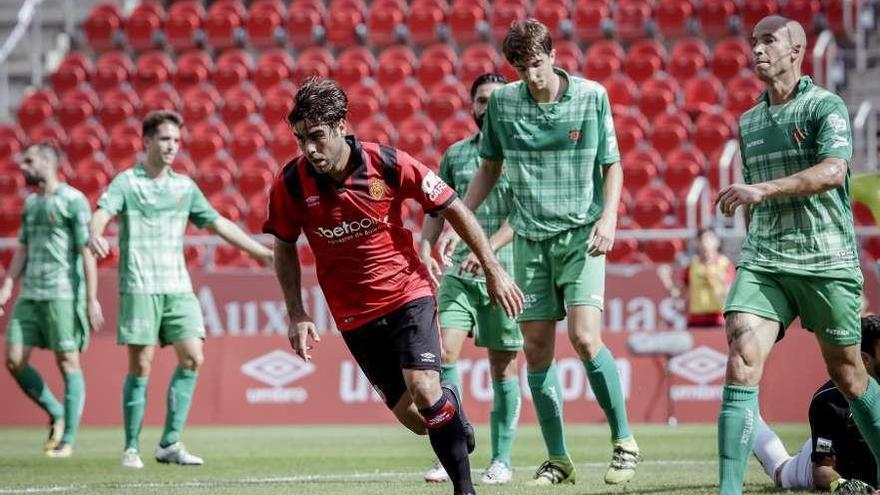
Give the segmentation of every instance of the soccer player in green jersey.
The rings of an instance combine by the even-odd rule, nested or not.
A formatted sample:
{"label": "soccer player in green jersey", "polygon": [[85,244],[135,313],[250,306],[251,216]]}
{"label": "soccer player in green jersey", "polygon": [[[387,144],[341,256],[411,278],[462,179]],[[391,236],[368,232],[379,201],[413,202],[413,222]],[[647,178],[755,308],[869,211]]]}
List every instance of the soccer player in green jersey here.
{"label": "soccer player in green jersey", "polygon": [[744,206],[749,228],[739,260],[737,275],[725,305],[726,328],[729,344],[729,357],[718,427],[721,494],[742,494],[742,485],[759,418],[758,387],[765,362],[773,346],[797,316],[804,328],[815,333],[831,379],[850,404],[852,415],[875,457],[880,453],[880,386],[868,375],[860,355],[860,328],[859,309],[863,280],[860,270],[850,201],[848,165],[852,157],[852,136],[847,108],[839,96],[813,84],[811,78],[802,76],[801,65],[807,50],[806,35],[800,23],[778,16],[763,18],[753,29],[751,40],[756,73],[767,88],[756,105],[740,117],[740,146],[745,184],[734,184],[720,191],[716,202],[724,214],[732,216],[737,208]]}
{"label": "soccer player in green jersey", "polygon": [[624,483],[633,478],[640,453],[629,425],[619,375],[612,355],[602,341],[601,328],[605,279],[605,254],[613,248],[623,176],[607,92],[600,84],[570,75],[554,66],[555,54],[547,27],[532,19],[514,22],[503,43],[505,57],[515,69],[520,80],[497,89],[490,98],[482,129],[481,165],[469,187],[465,203],[474,210],[481,204],[505,170],[514,202],[509,220],[513,233],[515,279],[524,292],[527,306],[518,318],[523,335],[529,385],[549,457],[536,472],[533,484],[574,483],[576,474],[565,443],[561,389],[554,361],[556,322],[568,316],[568,336],[583,362],[589,382],[607,418],[611,431],[613,457],[604,481],[610,484]]}
{"label": "soccer player in green jersey", "polygon": [[191,179],[172,170],[171,166],[180,146],[180,136],[183,120],[176,112],[156,111],[148,114],[143,122],[144,161],[117,175],[100,198],[89,228],[89,247],[100,260],[110,253],[110,245],[103,235],[108,222],[117,214],[120,218],[119,246],[120,250],[119,277],[120,302],[117,343],[128,346],[128,371],[123,390],[123,409],[125,433],[125,447],[122,459],[123,467],[143,468],[139,452],[139,438],[145,409],[146,391],[151,362],[157,345],[173,345],[179,362],[169,385],[165,426],[155,457],[159,462],[201,466],[203,460],[187,451],[179,439],[189,411],[203,354],[204,326],[200,305],[193,292],[183,253],[184,233],[188,221],[209,230],[266,265],[272,265],[272,251],[251,238],[232,222],[218,214]]}
{"label": "soccer player in green jersey", "polygon": [[[492,460],[480,479],[483,484],[506,484],[512,479],[511,451],[519,415],[521,401],[516,360],[517,352],[522,349],[523,339],[515,320],[508,318],[501,309],[490,304],[486,285],[475,256],[462,244],[456,249],[444,276],[432,252],[443,226],[443,217],[427,215],[424,220],[420,245],[422,258],[435,286],[443,275],[438,292],[438,310],[443,342],[441,382],[454,384],[461,390],[461,382],[456,361],[467,336],[474,333],[476,346],[488,348],[494,398],[490,421]],[[484,204],[473,213],[485,231],[491,233],[490,243],[506,271],[510,272],[513,266],[512,231],[506,221],[512,205],[512,200],[506,179],[502,177]],[[471,136],[455,143],[445,153],[439,169],[439,177],[463,197],[472,178],[480,164],[479,153],[481,135],[479,131]],[[502,75],[489,73],[476,78],[471,88],[472,110],[477,127],[481,127],[489,97],[494,90],[508,82]],[[438,482],[447,481],[448,475],[438,460],[425,475],[425,481]]]}
{"label": "soccer player in green jersey", "polygon": [[[20,293],[8,324],[6,340],[6,364],[13,377],[25,393],[50,415],[50,434],[44,448],[48,457],[69,457],[72,453],[85,399],[85,386],[79,355],[87,347],[89,324],[96,332],[103,323],[102,309],[97,299],[97,271],[95,259],[87,248],[90,208],[86,197],[79,191],[61,181],[58,175],[59,151],[51,144],[35,144],[26,149],[22,156],[21,167],[27,184],[37,189],[25,201],[19,238],[20,244],[13,258],[9,271],[0,288],[0,315],[11,296],[15,279],[22,277]],[[38,372],[28,364],[33,347],[52,350],[64,380],[65,388],[63,406],[55,397]]]}

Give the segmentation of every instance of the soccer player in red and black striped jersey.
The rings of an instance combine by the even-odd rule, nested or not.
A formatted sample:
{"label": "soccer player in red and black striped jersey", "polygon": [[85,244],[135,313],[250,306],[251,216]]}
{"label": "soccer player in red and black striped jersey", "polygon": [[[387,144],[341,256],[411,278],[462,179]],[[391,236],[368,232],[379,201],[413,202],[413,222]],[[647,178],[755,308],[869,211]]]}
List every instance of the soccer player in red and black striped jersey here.
{"label": "soccer player in red and black striped jersey", "polygon": [[288,119],[304,154],[293,159],[277,177],[270,193],[268,218],[262,230],[275,236],[275,268],[287,305],[290,321],[289,340],[296,353],[306,361],[319,338],[314,324],[304,309],[301,296],[300,264],[295,244],[300,234],[304,233],[315,255],[318,280],[337,325],[358,364],[400,422],[417,434],[428,434],[433,449],[451,477],[455,494],[473,494],[468,455],[474,448],[473,431],[464,414],[455,388],[440,384],[440,338],[434,293],[428,274],[415,249],[412,233],[402,226],[403,200],[415,199],[427,213],[441,213],[481,261],[490,297],[512,317],[522,310],[522,293],[498,262],[479,223],[448,186],[429,169],[404,152],[385,145],[363,142],[346,133],[347,96],[333,80],[310,79],[299,89]]}

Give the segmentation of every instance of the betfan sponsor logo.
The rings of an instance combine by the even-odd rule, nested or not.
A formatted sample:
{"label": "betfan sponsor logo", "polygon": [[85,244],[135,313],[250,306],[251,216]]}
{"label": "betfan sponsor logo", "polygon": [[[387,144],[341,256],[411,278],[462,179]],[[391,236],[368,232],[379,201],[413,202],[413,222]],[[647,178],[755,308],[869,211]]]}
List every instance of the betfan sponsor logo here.
{"label": "betfan sponsor logo", "polygon": [[242,373],[271,387],[272,388],[247,388],[246,393],[246,401],[251,404],[277,404],[302,403],[306,401],[308,397],[307,389],[300,387],[286,387],[290,384],[314,372],[315,366],[286,351],[276,350],[244,363],[241,367]]}
{"label": "betfan sponsor logo", "polygon": [[723,378],[726,370],[727,356],[716,350],[703,345],[688,352],[675,357],[669,361],[669,370],[674,374],[693,383],[684,385],[672,385],[671,392],[673,400],[710,401],[718,400],[722,397],[723,385],[715,383]]}
{"label": "betfan sponsor logo", "polygon": [[315,234],[333,244],[334,243],[346,242],[353,239],[373,234],[379,229],[380,223],[377,219],[369,218],[362,218],[358,220],[344,220],[340,223],[331,227],[319,227],[315,230]]}

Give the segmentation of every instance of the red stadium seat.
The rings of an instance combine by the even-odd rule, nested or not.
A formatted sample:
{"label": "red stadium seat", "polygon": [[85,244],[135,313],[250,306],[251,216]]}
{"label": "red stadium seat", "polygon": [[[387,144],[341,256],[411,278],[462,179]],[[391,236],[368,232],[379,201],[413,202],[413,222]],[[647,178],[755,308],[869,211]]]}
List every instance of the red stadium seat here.
{"label": "red stadium seat", "polygon": [[748,59],[751,55],[751,49],[748,43],[743,38],[733,36],[725,38],[716,44],[713,51],[716,55],[719,53],[732,51],[740,53]]}
{"label": "red stadium seat", "polygon": [[249,44],[254,47],[260,49],[266,49],[277,45],[278,37],[277,37],[287,13],[284,3],[279,0],[257,0],[251,3],[248,17],[245,24],[248,37]]}
{"label": "red stadium seat", "polygon": [[332,53],[328,50],[322,47],[312,47],[303,51],[298,58],[293,74],[293,82],[300,83],[310,76],[329,77],[331,68],[335,62]]}
{"label": "red stadium seat", "polygon": [[197,31],[201,29],[203,21],[207,16],[204,6],[199,1],[193,0],[179,0],[170,6],[167,17],[165,18],[164,27],[165,36],[168,43],[175,51],[189,50],[196,47],[196,43],[195,39]]}
{"label": "red stadium seat", "polygon": [[597,58],[613,58],[623,62],[626,56],[626,52],[619,42],[612,40],[601,40],[590,44],[585,57],[587,61]]}
{"label": "red stadium seat", "polygon": [[585,68],[585,76],[592,80],[604,80],[609,78],[613,75],[621,72],[622,68],[622,64],[620,60],[616,58],[607,57],[603,58],[590,58],[588,54],[586,59]]}
{"label": "red stadium seat", "polygon": [[276,175],[280,170],[278,163],[274,158],[264,153],[261,153],[253,157],[247,159],[242,162],[239,169],[240,174],[246,171],[267,171],[272,176]]}
{"label": "red stadium seat", "polygon": [[657,115],[665,112],[670,108],[674,107],[675,103],[675,94],[667,89],[659,87],[650,87],[643,90],[639,102],[639,109],[646,118],[652,119]]}
{"label": "red stadium seat", "polygon": [[426,106],[426,110],[430,118],[437,122],[441,122],[451,117],[464,108],[469,99],[469,95],[462,85],[455,80],[450,80],[437,85],[431,89],[428,102]]}
{"label": "red stadium seat", "polygon": [[90,47],[97,52],[102,52],[110,50],[117,46],[117,38],[116,34],[120,31],[123,25],[121,9],[115,4],[110,2],[96,5],[91,11],[83,24],[83,30]]}
{"label": "red stadium seat", "polygon": [[613,247],[611,251],[606,258],[609,263],[624,263],[625,260],[638,252],[638,240],[629,238],[631,239],[615,239]]}
{"label": "red stadium seat", "polygon": [[394,132],[393,125],[387,120],[380,116],[376,116],[359,123],[356,129],[356,133],[362,141],[393,145]]}
{"label": "red stadium seat", "polygon": [[645,27],[652,14],[652,7],[650,2],[646,0],[620,0],[617,4],[614,14],[615,28],[616,33],[623,39],[629,41],[639,39],[645,36]]}
{"label": "red stadium seat", "polygon": [[708,113],[701,114],[697,120],[694,135],[694,145],[708,156],[723,146],[726,141],[735,137],[734,129],[737,127],[734,118],[728,113],[724,111]]}
{"label": "red stadium seat", "polygon": [[679,255],[684,252],[685,243],[680,239],[654,239],[642,241],[642,249],[652,262],[659,263],[672,263],[676,261]]}
{"label": "red stadium seat", "polygon": [[376,58],[368,48],[360,46],[352,46],[341,52],[337,58],[336,66],[333,72],[333,78],[343,86],[346,90],[361,82],[364,78],[372,76],[377,63]]}
{"label": "red stadium seat", "polygon": [[669,58],[668,71],[675,77],[680,80],[686,80],[694,76],[707,65],[707,61],[709,56],[709,50],[705,43],[701,40],[696,38],[686,38],[677,42],[673,47]]}
{"label": "red stadium seat", "polygon": [[370,5],[367,23],[367,37],[368,43],[372,46],[386,46],[396,42],[399,34],[398,30],[404,22],[405,18],[405,6],[397,0],[374,0]]}
{"label": "red stadium seat", "polygon": [[403,45],[394,45],[383,50],[378,58],[378,62],[376,78],[380,86],[389,87],[394,84],[398,83],[415,74],[415,67],[417,63],[417,57],[410,47]]}
{"label": "red stadium seat", "polygon": [[703,174],[704,171],[695,163],[691,161],[679,161],[667,160],[666,169],[664,176],[664,181],[671,189],[680,190],[689,188],[695,178]]}
{"label": "red stadium seat", "polygon": [[584,57],[583,52],[577,44],[573,42],[565,40],[561,40],[560,42],[553,44],[556,51],[556,66],[563,68],[570,74],[581,74],[583,69],[583,61]]}
{"label": "red stadium seat", "polygon": [[228,171],[221,169],[202,169],[197,172],[194,179],[200,190],[207,196],[212,196],[215,194],[223,192],[232,184],[232,176]]}
{"label": "red stadium seat", "polygon": [[295,64],[293,57],[286,51],[282,49],[272,49],[263,52],[256,67],[254,75],[254,84],[260,92],[264,92],[280,82],[289,80],[293,68]]}
{"label": "red stadium seat", "polygon": [[286,123],[281,123],[276,125],[273,131],[273,135],[270,150],[271,156],[279,163],[284,164],[299,154],[299,149],[298,144],[292,131]]}
{"label": "red stadium seat", "polygon": [[60,95],[69,90],[77,87],[81,84],[88,82],[94,70],[94,66],[89,58],[80,52],[69,52],[56,70],[50,77],[50,83],[55,93]]}
{"label": "red stadium seat", "polygon": [[398,130],[399,135],[396,146],[406,152],[415,155],[427,148],[433,146],[434,138],[438,131],[434,121],[423,116],[414,116],[400,123]]}
{"label": "red stadium seat", "polygon": [[639,111],[624,113],[614,113],[615,131],[620,152],[624,154],[634,148],[639,143],[644,141],[648,126],[644,116]]}
{"label": "red stadium seat", "polygon": [[245,219],[245,224],[247,231],[253,234],[258,234],[262,233],[262,227],[268,216],[267,207],[267,200],[261,199],[258,201],[251,201],[249,204],[249,209]]}
{"label": "red stadium seat", "polygon": [[661,0],[657,7],[656,20],[661,33],[665,38],[672,38],[684,36],[688,34],[689,21],[693,18],[695,9],[690,0]]}
{"label": "red stadium seat", "polygon": [[263,194],[267,192],[272,184],[273,174],[270,170],[263,169],[263,170],[251,168],[241,172],[236,182],[240,193],[245,197],[251,197],[258,194]]}
{"label": "red stadium seat", "polygon": [[419,64],[419,68],[417,76],[423,87],[430,89],[433,85],[442,81],[448,77],[454,74],[458,60],[455,51],[449,46],[445,44],[435,44],[424,49],[421,54]]}
{"label": "red stadium seat", "polygon": [[880,237],[870,237],[864,240],[863,248],[867,253],[872,260],[880,261]]}
{"label": "red stadium seat", "polygon": [[347,91],[349,103],[349,122],[355,125],[372,116],[381,111],[381,107],[383,103],[383,91],[381,87],[370,80],[355,85]]}
{"label": "red stadium seat", "polygon": [[640,54],[636,53],[628,56],[625,63],[625,73],[636,82],[640,83],[652,77],[663,68],[663,61],[655,55],[651,54]]}
{"label": "red stadium seat", "polygon": [[811,32],[816,22],[816,18],[820,14],[821,6],[819,0],[787,0],[783,5],[781,11],[781,15],[785,17],[796,21],[802,24],[807,33]]}
{"label": "red stadium seat", "polygon": [[649,228],[660,227],[665,221],[667,216],[673,212],[673,207],[675,200],[675,195],[667,186],[662,185],[645,186],[637,192],[634,198],[631,216],[636,223],[644,228]]}
{"label": "red stadium seat", "polygon": [[684,86],[684,109],[690,113],[699,113],[710,111],[714,105],[720,105],[722,102],[724,90],[720,82],[716,77],[710,75],[708,76],[698,76],[688,80]]}
{"label": "red stadium seat", "polygon": [[688,140],[689,134],[687,128],[679,124],[672,122],[666,122],[653,127],[651,135],[651,142],[655,149],[663,153],[665,153],[679,146]]}
{"label": "red stadium seat", "polygon": [[712,63],[712,71],[715,76],[722,80],[728,80],[738,75],[749,66],[749,58],[740,53],[732,50],[715,52]]}
{"label": "red stadium seat", "polygon": [[737,12],[737,2],[734,0],[702,0],[697,7],[697,14],[700,24],[701,31],[706,37],[717,39],[729,33],[731,19],[733,19]]}
{"label": "red stadium seat", "polygon": [[183,102],[182,116],[183,116],[185,122],[189,124],[202,122],[214,115],[217,111],[217,107],[210,99],[191,99],[184,97]]}
{"label": "red stadium seat", "polygon": [[442,122],[440,128],[440,132],[436,146],[437,150],[444,153],[450,145],[473,134],[477,129],[472,117],[461,113],[460,113]]}
{"label": "red stadium seat", "polygon": [[624,74],[617,74],[601,82],[608,94],[611,105],[618,105],[631,106],[638,103],[640,96],[639,88],[634,81]]}
{"label": "red stadium seat", "polygon": [[238,222],[241,218],[243,212],[247,210],[247,203],[241,195],[236,191],[232,190],[218,193],[209,196],[209,201],[217,210],[221,215],[234,222]]}
{"label": "red stadium seat", "polygon": [[326,13],[326,8],[322,0],[295,0],[289,6],[286,26],[287,36],[291,43],[298,48],[303,48],[311,46],[315,43],[315,36],[319,28],[323,28],[324,20]]}
{"label": "red stadium seat", "polygon": [[637,148],[631,150],[626,153],[621,161],[625,177],[625,186],[630,192],[639,189],[648,185],[657,177],[660,159],[655,150],[648,148]]}
{"label": "red stadium seat", "polygon": [[422,150],[415,155],[415,159],[435,172],[439,172],[439,167],[442,157],[436,149],[432,148],[428,148]]}
{"label": "red stadium seat", "polygon": [[[577,0],[572,14],[573,32],[576,39],[585,42],[595,41],[601,39],[605,33],[605,26],[611,22],[611,9],[609,3],[605,0]],[[590,59],[588,55],[587,59],[588,63]]]}
{"label": "red stadium seat", "polygon": [[[21,149],[26,139],[26,137],[22,129],[15,124],[0,124],[0,164],[12,159]],[[3,175],[1,167],[0,169],[0,175]]]}
{"label": "red stadium seat", "polygon": [[179,111],[182,105],[181,100],[179,95],[173,87],[168,85],[151,87],[144,95],[140,111],[142,118],[149,112],[156,110],[170,110]]}
{"label": "red stadium seat", "polygon": [[758,97],[764,89],[763,84],[753,75],[744,75],[739,77],[731,79],[727,84],[727,93],[726,108],[736,117],[756,104]]}
{"label": "red stadium seat", "polygon": [[243,121],[234,128],[232,135],[232,140],[229,147],[230,154],[236,161],[241,162],[258,154],[258,152],[266,148],[268,142],[271,136],[271,132],[263,122]]}
{"label": "red stadium seat", "polygon": [[24,175],[17,171],[13,172],[4,170],[2,174],[0,174],[0,196],[4,201],[4,208],[7,208],[6,203],[7,198],[17,197],[25,187]]}
{"label": "red stadium seat", "polygon": [[203,268],[206,262],[205,259],[205,250],[203,246],[191,244],[184,245],[184,256],[188,270],[199,270]]}
{"label": "red stadium seat", "polygon": [[423,46],[437,42],[438,28],[445,23],[447,7],[444,0],[440,6],[436,0],[414,0],[410,5],[410,11],[407,20],[407,25],[409,37],[409,41],[418,46]]}
{"label": "red stadium seat", "polygon": [[845,38],[851,38],[854,34],[856,22],[860,15],[860,6],[864,3],[857,1],[847,2],[843,0],[828,0],[824,5],[824,13],[829,27],[835,35]]}
{"label": "red stadium seat", "polygon": [[25,131],[38,127],[47,121],[53,115],[55,107],[59,105],[57,98],[54,93],[44,89],[35,92],[28,95],[22,100],[17,113],[18,122]]}
{"label": "red stadium seat", "polygon": [[211,157],[205,160],[200,161],[193,175],[197,174],[202,170],[211,172],[224,171],[233,177],[239,173],[236,162],[230,157],[224,154],[220,154]]}
{"label": "red stadium seat", "polygon": [[146,52],[139,57],[136,66],[135,71],[132,77],[132,84],[135,90],[141,93],[168,80],[173,69],[173,64],[169,56],[161,51],[155,50]]}
{"label": "red stadium seat", "polygon": [[423,88],[415,81],[411,80],[405,82],[401,82],[390,87],[388,92],[395,97],[389,98],[386,106],[385,113],[389,120],[397,124],[421,111],[423,102],[428,100]]}
{"label": "red stadium seat", "polygon": [[97,61],[94,74],[92,78],[92,85],[98,91],[102,91],[116,88],[123,82],[128,80],[135,71],[135,66],[128,54],[122,51],[113,51],[102,54]]}
{"label": "red stadium seat", "polygon": [[86,170],[88,169],[78,169],[76,176],[68,179],[69,184],[73,187],[79,190],[88,197],[93,204],[96,202],[97,198],[104,190],[109,182],[107,176],[102,170],[98,169]]}
{"label": "red stadium seat", "polygon": [[501,43],[509,30],[512,22],[523,19],[527,17],[527,11],[524,5],[513,3],[503,3],[499,2],[493,6],[492,13],[489,21],[492,38],[496,43]]}
{"label": "red stadium seat", "polygon": [[750,33],[759,20],[765,17],[778,12],[777,0],[743,0],[741,4],[741,15],[744,32]]}
{"label": "red stadium seat", "polygon": [[113,137],[108,144],[105,153],[108,159],[113,165],[116,170],[123,170],[132,164],[137,160],[137,156],[142,147],[141,139],[136,137],[121,135]]}
{"label": "red stadium seat", "polygon": [[461,45],[466,45],[478,41],[480,37],[480,26],[486,22],[486,13],[483,7],[478,4],[466,1],[455,1],[448,12],[447,21],[453,40]]}
{"label": "red stadium seat", "polygon": [[137,51],[142,51],[154,48],[157,44],[158,35],[162,28],[162,18],[164,15],[164,10],[160,4],[154,2],[146,1],[137,6],[125,22],[125,30],[126,38],[130,47]]}
{"label": "red stadium seat", "polygon": [[350,4],[340,0],[333,0],[329,9],[329,15],[326,22],[326,40],[331,44],[337,47],[345,47],[356,43],[358,38],[356,28],[364,22],[365,7],[362,3]]}
{"label": "red stadium seat", "polygon": [[553,38],[559,38],[563,36],[565,32],[563,28],[564,23],[570,18],[570,14],[568,10],[567,2],[563,3],[555,0],[537,0],[532,13],[533,17],[545,25],[550,32]]}
{"label": "red stadium seat", "polygon": [[271,127],[279,123],[285,122],[288,114],[291,109],[294,96],[296,92],[296,87],[289,81],[283,81],[266,92],[263,102],[262,113],[263,120]]}
{"label": "red stadium seat", "polygon": [[216,50],[223,50],[236,46],[243,31],[244,20],[248,16],[243,4],[238,0],[215,0],[210,7],[204,25],[204,31],[208,44]]}

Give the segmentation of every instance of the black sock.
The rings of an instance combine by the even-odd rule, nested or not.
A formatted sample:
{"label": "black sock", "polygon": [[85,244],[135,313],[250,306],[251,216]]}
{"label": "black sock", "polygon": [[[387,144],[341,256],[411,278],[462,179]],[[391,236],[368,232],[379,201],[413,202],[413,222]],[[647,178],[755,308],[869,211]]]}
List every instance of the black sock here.
{"label": "black sock", "polygon": [[475,490],[472,484],[465,427],[458,412],[457,401],[452,391],[444,387],[442,396],[435,404],[428,408],[419,411],[426,421],[430,442],[435,453],[449,475],[453,485],[455,494],[474,494]]}

